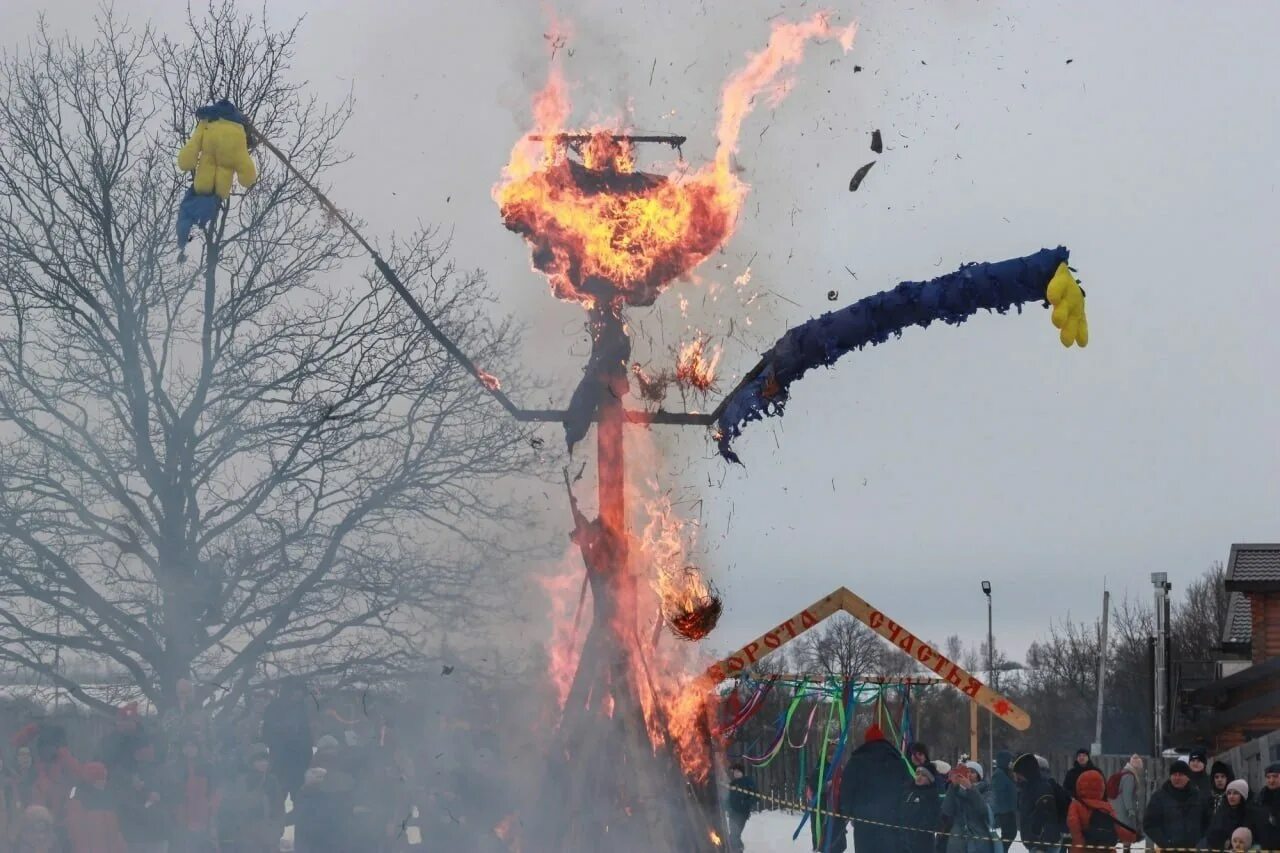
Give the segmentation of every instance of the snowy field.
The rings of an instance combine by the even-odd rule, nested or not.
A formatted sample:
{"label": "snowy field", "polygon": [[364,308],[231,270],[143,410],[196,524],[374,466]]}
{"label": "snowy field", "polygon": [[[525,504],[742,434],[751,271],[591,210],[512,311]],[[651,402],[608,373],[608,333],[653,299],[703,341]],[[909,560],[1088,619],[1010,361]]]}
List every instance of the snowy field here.
{"label": "snowy field", "polygon": [[[808,826],[795,841],[790,840],[799,822],[799,815],[780,811],[769,811],[753,814],[748,821],[743,834],[745,853],[799,853],[810,850]],[[1026,853],[1026,847],[1016,842],[1010,849],[1010,853]],[[848,833],[849,851],[853,851],[852,830]],[[1139,844],[1132,847],[1135,851],[1144,849],[1144,844]],[[891,853],[888,851],[864,851],[864,853]]]}

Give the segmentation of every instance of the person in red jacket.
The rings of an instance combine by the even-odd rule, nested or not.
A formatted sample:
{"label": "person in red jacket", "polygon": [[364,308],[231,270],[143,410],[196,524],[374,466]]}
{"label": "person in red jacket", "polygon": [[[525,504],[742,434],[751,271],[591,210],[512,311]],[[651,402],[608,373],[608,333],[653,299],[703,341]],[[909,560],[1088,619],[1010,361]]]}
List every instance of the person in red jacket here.
{"label": "person in red jacket", "polygon": [[[1115,810],[1105,798],[1105,779],[1097,769],[1087,769],[1076,778],[1075,795],[1068,810],[1067,823],[1072,839],[1071,853],[1082,853],[1091,845],[1106,844],[1106,840],[1086,838],[1092,821],[1094,826],[1102,825],[1113,829],[1115,834],[1110,843],[1133,844],[1137,839],[1135,831],[1116,822]],[[1101,813],[1102,820],[1093,820],[1094,813]]]}
{"label": "person in red jacket", "polygon": [[120,829],[113,798],[106,790],[108,771],[104,764],[96,762],[84,764],[80,773],[85,783],[78,785],[68,804],[66,817],[68,837],[72,853],[127,853],[127,848]]}
{"label": "person in red jacket", "polygon": [[57,823],[63,819],[70,791],[80,777],[81,765],[68,749],[65,729],[57,725],[31,723],[14,735],[11,741],[15,747],[22,747],[34,743],[33,767],[34,775],[28,805],[40,805],[50,810]]}
{"label": "person in red jacket", "polygon": [[172,853],[203,853],[215,849],[217,836],[215,820],[219,805],[219,796],[215,786],[211,765],[202,755],[201,734],[191,731],[184,738],[181,745],[181,753],[169,767],[168,794],[174,806],[175,842],[171,847]]}

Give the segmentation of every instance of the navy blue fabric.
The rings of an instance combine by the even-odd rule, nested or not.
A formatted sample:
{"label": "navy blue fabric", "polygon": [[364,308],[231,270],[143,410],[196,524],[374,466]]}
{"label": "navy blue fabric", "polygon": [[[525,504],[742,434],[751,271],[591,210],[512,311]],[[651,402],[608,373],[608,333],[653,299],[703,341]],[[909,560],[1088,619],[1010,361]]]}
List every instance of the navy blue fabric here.
{"label": "navy blue fabric", "polygon": [[233,121],[242,125],[246,125],[246,119],[239,109],[229,100],[223,99],[214,103],[197,108],[195,115],[198,120],[208,121],[221,119]]}
{"label": "navy blue fabric", "polygon": [[783,414],[791,384],[812,368],[831,365],[848,352],[884,342],[913,325],[926,327],[936,320],[957,326],[982,309],[1004,313],[1027,302],[1045,302],[1046,287],[1060,264],[1068,260],[1068,249],[1060,247],[1001,262],[967,264],[957,271],[926,282],[904,282],[891,290],[876,293],[840,310],[825,314],[787,331],[764,357],[763,370],[730,398],[717,424],[719,451],[730,462],[741,462],[730,446],[748,422]]}
{"label": "navy blue fabric", "polygon": [[177,218],[177,235],[179,248],[184,247],[189,240],[191,230],[196,226],[204,227],[214,218],[220,205],[221,199],[215,194],[204,195],[196,193],[189,187],[180,205]]}

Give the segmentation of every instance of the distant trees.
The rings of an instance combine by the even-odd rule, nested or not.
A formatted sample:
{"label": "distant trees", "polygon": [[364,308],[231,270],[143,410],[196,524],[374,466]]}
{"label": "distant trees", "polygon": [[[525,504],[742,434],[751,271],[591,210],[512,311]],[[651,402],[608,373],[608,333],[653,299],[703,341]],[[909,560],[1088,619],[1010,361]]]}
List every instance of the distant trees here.
{"label": "distant trees", "polygon": [[[946,638],[941,647],[946,655],[990,683],[1031,714],[1033,725],[1029,732],[1021,733],[995,721],[996,748],[1060,753],[1087,746],[1094,740],[1100,639],[1098,625],[1066,619],[1052,622],[1046,635],[1032,644],[1022,665],[1008,659],[997,646],[994,677],[988,674],[986,641],[966,646],[957,635]],[[1108,638],[1103,748],[1109,753],[1150,752],[1151,743],[1151,644],[1154,622],[1151,606],[1126,598],[1113,603]],[[781,663],[770,656],[761,661],[761,672],[782,671],[820,675],[928,674],[865,627],[851,619],[833,619],[794,643],[795,649]],[[1225,626],[1227,599],[1222,586],[1223,564],[1215,563],[1188,585],[1173,608],[1170,642],[1177,660],[1208,660],[1214,657]],[[969,748],[969,700],[956,691],[938,687],[914,691],[911,709],[916,731],[939,755],[952,757]],[[983,750],[992,716],[984,710],[979,715]],[[784,707],[786,696],[775,698],[775,707]]]}

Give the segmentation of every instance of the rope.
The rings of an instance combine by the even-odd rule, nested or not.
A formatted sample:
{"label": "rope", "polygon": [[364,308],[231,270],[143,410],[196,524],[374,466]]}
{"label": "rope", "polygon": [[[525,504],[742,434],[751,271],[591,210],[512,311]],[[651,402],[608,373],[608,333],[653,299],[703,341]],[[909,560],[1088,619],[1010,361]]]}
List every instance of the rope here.
{"label": "rope", "polygon": [[[906,832],[922,833],[947,838],[953,837],[988,842],[994,841],[994,836],[969,835],[964,833],[927,829],[851,816],[831,809],[827,809],[822,813],[829,818],[842,819],[851,823],[858,823]],[[763,793],[756,790],[729,784],[729,790],[748,795],[785,810],[809,813],[813,811],[812,806]],[[1112,845],[1073,844],[1070,840],[1055,844],[1049,843],[1046,848],[1051,849],[1061,846],[1074,849],[1108,851],[1114,852],[1122,842]],[[1204,847],[1171,847],[1159,846],[1160,853],[1204,853]],[[1280,853],[1280,850],[1266,849],[1254,853]]]}
{"label": "rope", "polygon": [[244,122],[247,131],[254,137],[282,163],[288,172],[300,181],[315,197],[330,215],[339,222],[346,232],[357,241],[372,258],[377,269],[417,317],[425,329],[449,354],[455,361],[471,374],[482,387],[503,406],[509,414],[519,419],[521,411],[501,390],[490,376],[480,369],[432,320],[425,309],[401,281],[398,276],[376,250],[327,196],[293,165],[289,157],[268,139],[245,117]]}

